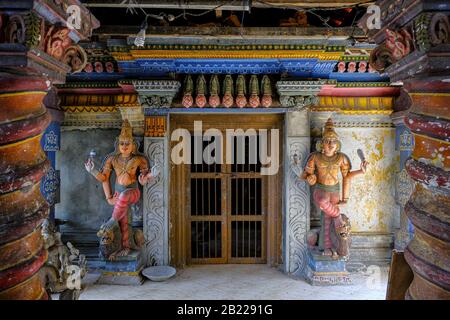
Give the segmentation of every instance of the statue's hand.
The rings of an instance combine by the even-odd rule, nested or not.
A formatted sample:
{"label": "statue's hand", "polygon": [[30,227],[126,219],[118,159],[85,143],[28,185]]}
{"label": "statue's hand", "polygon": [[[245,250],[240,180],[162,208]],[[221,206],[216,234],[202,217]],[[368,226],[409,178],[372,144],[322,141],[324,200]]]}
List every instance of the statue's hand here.
{"label": "statue's hand", "polygon": [[306,181],[307,179],[308,184],[312,186],[312,185],[316,184],[317,180],[317,176],[313,174],[308,176],[307,175]]}
{"label": "statue's hand", "polygon": [[95,166],[95,165],[92,159],[90,158],[85,162],[84,166],[85,164],[85,169],[90,173],[94,170]]}
{"label": "statue's hand", "polygon": [[145,184],[151,179],[155,177],[159,174],[159,169],[156,165],[152,167],[150,172],[146,173],[141,173],[138,178],[140,183],[143,185]]}
{"label": "statue's hand", "polygon": [[118,199],[119,195],[119,193],[117,192],[115,192],[112,198],[107,199],[107,201],[110,205],[114,206],[116,203]]}
{"label": "statue's hand", "polygon": [[369,164],[367,161],[363,161],[360,166],[361,171],[364,173],[366,173],[367,167]]}
{"label": "statue's hand", "polygon": [[158,166],[156,165],[154,165],[151,169],[151,175],[152,177],[156,177],[158,176],[160,171]]}

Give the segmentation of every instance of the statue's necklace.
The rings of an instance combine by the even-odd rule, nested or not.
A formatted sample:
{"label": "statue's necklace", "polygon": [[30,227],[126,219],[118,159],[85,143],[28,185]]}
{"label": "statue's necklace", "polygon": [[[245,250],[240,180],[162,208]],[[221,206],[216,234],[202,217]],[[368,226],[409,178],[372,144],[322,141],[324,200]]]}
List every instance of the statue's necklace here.
{"label": "statue's necklace", "polygon": [[120,169],[120,174],[123,174],[127,172],[128,167],[128,163],[133,157],[131,156],[125,159],[121,157],[119,157]]}
{"label": "statue's necklace", "polygon": [[334,163],[335,162],[336,162],[338,155],[336,152],[334,155],[330,157],[325,155],[326,154],[322,154],[322,159],[326,162],[330,164]]}

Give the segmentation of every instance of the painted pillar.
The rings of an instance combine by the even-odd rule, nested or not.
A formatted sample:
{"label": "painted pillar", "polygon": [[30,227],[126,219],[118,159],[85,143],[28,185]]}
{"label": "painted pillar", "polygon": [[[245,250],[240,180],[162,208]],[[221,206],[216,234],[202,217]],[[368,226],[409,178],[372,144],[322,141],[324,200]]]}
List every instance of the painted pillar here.
{"label": "painted pillar", "polygon": [[46,106],[47,110],[51,117],[51,122],[43,134],[41,141],[41,145],[47,157],[50,162],[51,166],[42,181],[41,188],[41,192],[47,202],[50,206],[49,218],[54,221],[55,217],[55,204],[59,203],[60,199],[60,171],[56,169],[56,153],[60,150],[61,136],[61,122],[63,121],[64,115],[63,111],[59,109],[57,93],[55,88],[51,88],[44,100],[44,105]]}
{"label": "painted pillar", "polygon": [[[98,21],[85,9],[81,8],[82,19],[86,19],[81,29],[71,31],[65,27],[65,6],[79,3],[75,1],[61,1],[50,4],[46,1],[19,0],[0,2],[1,23],[0,30],[2,42],[0,48],[0,137],[0,299],[48,299],[47,293],[40,280],[39,271],[47,259],[47,252],[44,248],[40,225],[49,214],[49,206],[40,192],[40,183],[51,166],[40,144],[42,136],[51,118],[43,103],[44,98],[52,83],[63,83],[67,72],[77,72],[86,61],[83,50],[72,42],[86,37],[94,25],[98,27]],[[55,27],[55,22],[63,25]]]}
{"label": "painted pillar", "polygon": [[[414,181],[414,189],[410,198],[403,209],[414,226],[414,236],[405,249],[405,259],[413,271],[414,278],[405,295],[405,299],[450,299],[450,226],[448,222],[450,214],[450,122],[449,117],[450,93],[450,25],[449,21],[450,3],[446,1],[418,1],[412,6],[399,6],[394,0],[377,2],[382,12],[382,30],[371,30],[369,34],[379,46],[372,52],[371,59],[373,67],[390,75],[391,81],[402,81],[412,101],[412,105],[405,117],[405,124],[412,132],[414,139],[414,148],[410,157],[406,162],[406,169],[409,175]],[[398,46],[395,41],[403,45]],[[401,46],[405,50],[398,50]],[[369,18],[365,16],[362,21]]]}
{"label": "painted pillar", "polygon": [[407,110],[394,112],[391,116],[391,118],[396,129],[396,149],[400,156],[399,170],[396,176],[395,198],[397,203],[399,204],[399,213],[398,230],[396,231],[394,245],[396,250],[404,251],[405,247],[411,240],[413,236],[413,227],[406,214],[404,208],[410,197],[414,186],[413,181],[409,176],[406,169],[406,160],[411,156],[414,145],[414,139],[410,130],[404,122]]}
{"label": "painted pillar", "polygon": [[178,81],[164,80],[133,80],[134,89],[139,93],[139,101],[142,108],[142,112],[145,116],[144,125],[144,152],[150,162],[150,166],[157,166],[159,175],[145,186],[143,195],[144,203],[144,211],[143,215],[145,243],[144,255],[147,266],[160,265],[169,265],[169,220],[168,213],[169,201],[168,197],[169,183],[169,171],[168,167],[169,159],[169,146],[168,113],[173,98],[177,93],[181,85]]}
{"label": "painted pillar", "polygon": [[310,151],[310,127],[309,112],[307,107],[317,103],[317,95],[325,81],[280,81],[276,84],[282,106],[289,108],[286,114],[285,122],[284,153],[284,178],[283,225],[283,256],[284,272],[299,277],[304,277],[307,264],[307,250],[306,235],[310,228],[310,198],[309,187],[306,182],[299,179]]}

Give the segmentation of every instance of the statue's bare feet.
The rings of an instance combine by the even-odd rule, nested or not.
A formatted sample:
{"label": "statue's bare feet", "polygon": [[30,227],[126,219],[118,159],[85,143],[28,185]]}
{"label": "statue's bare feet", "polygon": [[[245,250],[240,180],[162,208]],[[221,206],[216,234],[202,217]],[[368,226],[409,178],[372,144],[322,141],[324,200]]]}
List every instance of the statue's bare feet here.
{"label": "statue's bare feet", "polygon": [[335,249],[331,249],[332,253],[332,258],[334,259],[338,259],[339,257],[339,256],[336,250]]}
{"label": "statue's bare feet", "polygon": [[115,252],[111,254],[110,255],[108,259],[111,261],[114,261],[115,260],[118,253],[119,252]]}
{"label": "statue's bare feet", "polygon": [[123,249],[119,251],[117,255],[120,256],[125,256],[129,254],[130,250],[129,248],[123,248]]}
{"label": "statue's bare feet", "polygon": [[324,250],[322,254],[324,256],[331,256],[333,255],[333,251],[329,248],[328,248],[324,249]]}

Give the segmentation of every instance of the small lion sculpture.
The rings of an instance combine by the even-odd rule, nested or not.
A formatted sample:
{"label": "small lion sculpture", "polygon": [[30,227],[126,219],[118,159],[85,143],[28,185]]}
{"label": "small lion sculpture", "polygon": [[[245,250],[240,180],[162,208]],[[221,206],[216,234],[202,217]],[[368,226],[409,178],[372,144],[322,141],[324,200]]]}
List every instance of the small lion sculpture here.
{"label": "small lion sculpture", "polygon": [[[121,234],[119,225],[117,221],[111,218],[109,220],[101,225],[100,230],[96,233],[99,238],[99,257],[111,261],[115,260],[122,248]],[[129,245],[130,249],[135,250],[140,250],[144,243],[144,236],[142,230],[137,228],[132,228],[130,224],[129,228],[130,232],[129,241]]]}

